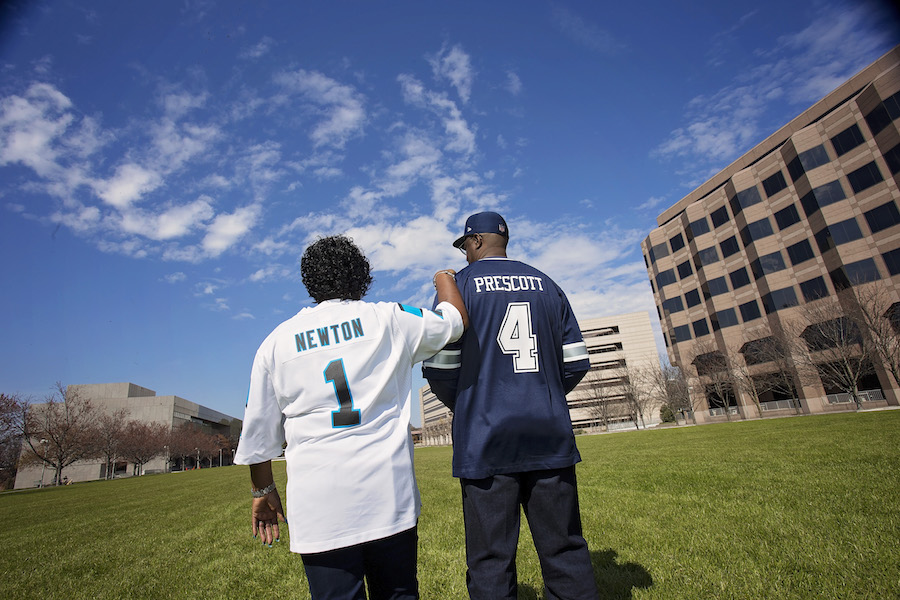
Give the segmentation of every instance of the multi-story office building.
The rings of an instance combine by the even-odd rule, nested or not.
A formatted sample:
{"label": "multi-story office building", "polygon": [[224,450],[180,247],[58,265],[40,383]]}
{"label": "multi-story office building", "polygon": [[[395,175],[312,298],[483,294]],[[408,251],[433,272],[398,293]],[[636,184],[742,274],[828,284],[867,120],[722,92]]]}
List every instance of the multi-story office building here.
{"label": "multi-story office building", "polygon": [[[567,397],[573,427],[577,429],[592,429],[600,426],[613,428],[634,426],[634,412],[625,401],[624,378],[659,372],[659,356],[652,330],[649,312],[637,312],[586,320],[578,322],[590,356],[591,370],[582,381]],[[437,398],[427,385],[420,389],[420,405],[422,417],[422,445],[445,445],[451,443],[451,413]],[[644,425],[659,421],[658,406],[646,403],[643,417]]]}
{"label": "multi-story office building", "polygon": [[[879,286],[896,304],[900,279],[900,190],[900,50],[899,46],[870,65],[660,215],[657,226],[643,242],[642,247],[671,362],[699,381],[695,365],[698,349],[728,355],[770,332],[784,332],[817,301],[846,303],[847,291]],[[726,409],[746,417],[796,410],[813,413],[850,408],[847,398],[819,382],[800,379],[795,398],[768,397],[755,411],[743,393],[723,402],[701,386],[693,387],[699,420],[722,419]],[[862,381],[868,405],[898,404],[897,385],[882,364],[875,364],[875,374]]]}

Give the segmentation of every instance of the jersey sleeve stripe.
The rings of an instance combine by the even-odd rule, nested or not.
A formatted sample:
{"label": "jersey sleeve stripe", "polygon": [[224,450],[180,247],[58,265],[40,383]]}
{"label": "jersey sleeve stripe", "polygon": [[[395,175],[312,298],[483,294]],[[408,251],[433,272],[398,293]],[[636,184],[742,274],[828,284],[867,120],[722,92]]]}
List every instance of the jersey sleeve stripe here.
{"label": "jersey sleeve stripe", "polygon": [[589,358],[586,345],[583,341],[578,343],[567,344],[563,346],[563,362],[573,362]]}
{"label": "jersey sleeve stripe", "polygon": [[458,369],[461,365],[461,352],[458,350],[442,350],[431,358],[423,362],[423,366],[426,368],[440,369],[445,370]]}

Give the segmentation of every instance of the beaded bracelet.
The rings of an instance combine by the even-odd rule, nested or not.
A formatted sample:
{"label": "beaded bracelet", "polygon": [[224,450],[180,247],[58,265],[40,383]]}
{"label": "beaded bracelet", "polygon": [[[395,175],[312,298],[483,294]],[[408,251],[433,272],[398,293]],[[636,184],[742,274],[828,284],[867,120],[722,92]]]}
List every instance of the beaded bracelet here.
{"label": "beaded bracelet", "polygon": [[276,485],[274,481],[271,484],[262,489],[258,490],[251,488],[251,494],[253,498],[261,498],[276,490]]}

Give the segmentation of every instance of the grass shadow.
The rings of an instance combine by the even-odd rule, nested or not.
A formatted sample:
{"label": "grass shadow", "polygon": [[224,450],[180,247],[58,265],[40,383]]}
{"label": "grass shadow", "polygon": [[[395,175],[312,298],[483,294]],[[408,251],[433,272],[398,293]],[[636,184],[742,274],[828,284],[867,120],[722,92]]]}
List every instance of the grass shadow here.
{"label": "grass shadow", "polygon": [[591,551],[591,558],[595,579],[601,600],[630,600],[632,596],[632,590],[636,588],[646,589],[652,587],[653,579],[650,573],[641,564],[630,562],[621,564],[617,563],[617,554],[612,548],[600,551]]}
{"label": "grass shadow", "polygon": [[[629,600],[633,597],[632,593],[635,588],[640,588],[644,589],[652,587],[653,581],[651,574],[642,566],[636,563],[617,564],[617,553],[611,549],[601,551],[591,551],[591,559],[594,576],[598,589],[598,596],[600,600]],[[528,584],[519,583],[517,600],[545,600],[544,590],[539,590]]]}

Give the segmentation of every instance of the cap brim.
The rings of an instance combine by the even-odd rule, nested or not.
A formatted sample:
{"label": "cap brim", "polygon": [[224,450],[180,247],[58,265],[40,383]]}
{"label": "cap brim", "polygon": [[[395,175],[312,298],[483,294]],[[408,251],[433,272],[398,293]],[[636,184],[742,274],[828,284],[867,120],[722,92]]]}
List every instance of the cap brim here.
{"label": "cap brim", "polygon": [[467,236],[468,235],[463,235],[453,242],[453,246],[456,248],[461,248]]}

